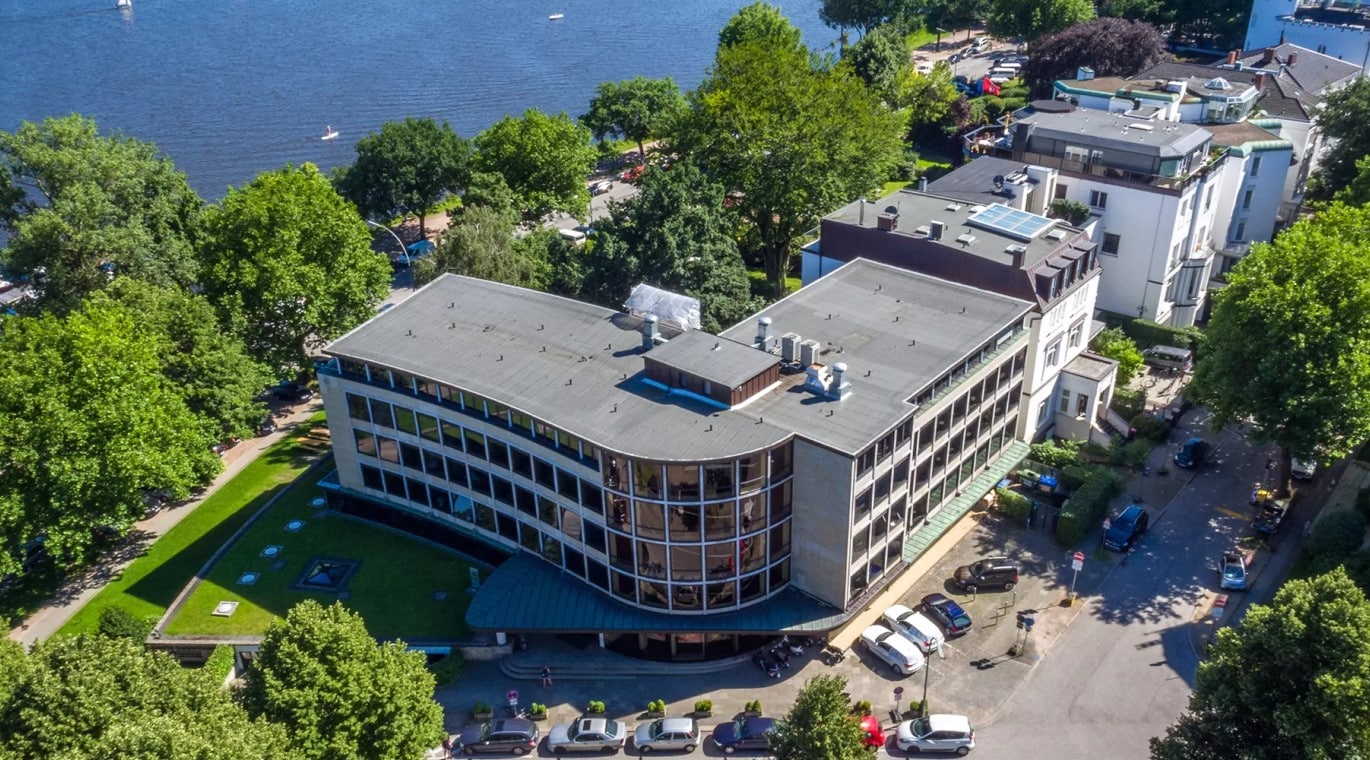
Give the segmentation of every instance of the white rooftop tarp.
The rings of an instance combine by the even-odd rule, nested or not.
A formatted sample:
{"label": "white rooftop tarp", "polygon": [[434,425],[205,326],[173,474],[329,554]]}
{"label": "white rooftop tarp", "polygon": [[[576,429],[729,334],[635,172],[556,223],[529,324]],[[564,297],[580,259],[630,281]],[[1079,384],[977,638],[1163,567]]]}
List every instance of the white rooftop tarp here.
{"label": "white rooftop tarp", "polygon": [[697,299],[687,296],[656,288],[646,284],[639,284],[633,290],[624,305],[634,316],[656,315],[661,322],[685,330],[700,329],[700,304]]}

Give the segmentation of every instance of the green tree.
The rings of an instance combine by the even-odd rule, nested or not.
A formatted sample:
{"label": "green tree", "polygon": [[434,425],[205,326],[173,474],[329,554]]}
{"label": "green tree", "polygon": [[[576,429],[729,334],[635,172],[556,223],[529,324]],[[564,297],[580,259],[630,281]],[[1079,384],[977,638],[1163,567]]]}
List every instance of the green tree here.
{"label": "green tree", "polygon": [[1298,222],[1278,236],[1272,244],[1259,244],[1227,275],[1228,286],[1217,293],[1204,347],[1187,394],[1213,411],[1215,426],[1250,420],[1252,437],[1258,442],[1273,441],[1282,448],[1283,472],[1288,473],[1290,456],[1312,460],[1317,455],[1336,459],[1370,437],[1370,274],[1370,261],[1363,253],[1370,244],[1370,207],[1352,208],[1335,204],[1313,219]]}
{"label": "green tree", "polygon": [[743,7],[736,13],[719,33],[718,51],[746,44],[756,43],[765,45],[780,53],[803,51],[801,31],[790,23],[778,7],[759,1]]}
{"label": "green tree", "polygon": [[197,265],[192,244],[193,227],[203,204],[174,165],[151,144],[118,135],[101,137],[92,120],[75,115],[22,124],[15,133],[0,133],[0,220],[11,237],[3,254],[5,266],[14,274],[33,276],[40,285],[39,308],[63,312],[76,308],[86,294],[106,285],[112,273],[163,285],[185,286],[195,281]]}
{"label": "green tree", "polygon": [[863,36],[860,40],[843,51],[842,60],[851,66],[854,73],[885,102],[891,104],[896,101],[900,83],[904,75],[910,68],[910,49],[906,37],[894,26],[882,26]]}
{"label": "green tree", "polygon": [[514,237],[515,225],[508,217],[491,208],[476,206],[464,210],[448,229],[433,255],[418,262],[414,268],[415,283],[426,284],[445,272],[537,289],[546,288],[549,274],[546,260],[528,256],[529,248],[518,245]]}
{"label": "green tree", "polygon": [[748,276],[736,243],[736,219],[725,207],[723,186],[711,181],[688,160],[643,174],[640,193],[615,209],[612,219],[598,226],[594,245],[585,258],[585,295],[607,305],[620,306],[635,284],[645,282],[700,299],[702,328],[714,333],[743,319],[761,305],[751,296]]}
{"label": "green tree", "polygon": [[839,30],[856,29],[864,36],[907,12],[906,3],[899,0],[823,0],[819,13],[820,19],[828,26]]}
{"label": "green tree", "polygon": [[1370,671],[1370,602],[1340,568],[1326,575],[1307,580],[1291,580],[1281,587],[1270,605],[1253,605],[1237,628],[1220,628],[1208,659],[1200,663],[1188,710],[1164,737],[1151,739],[1152,760],[1224,760],[1237,757],[1258,760],[1281,758],[1356,758],[1370,755]]}
{"label": "green tree", "polygon": [[22,544],[39,536],[46,536],[45,548],[59,564],[72,565],[86,558],[92,545],[92,527],[105,525],[124,527],[143,514],[145,490],[166,490],[174,500],[188,496],[191,488],[208,480],[222,465],[210,450],[212,442],[164,373],[157,346],[139,331],[136,315],[116,304],[97,302],[65,316],[8,317],[0,325],[0,414],[6,422],[0,429],[0,576],[22,571]]}
{"label": "green tree", "polygon": [[371,250],[371,233],[352,205],[345,201],[311,163],[261,174],[244,188],[232,188],[220,204],[206,211],[202,252],[205,263],[202,284],[225,324],[245,341],[249,354],[281,376],[296,374],[308,366],[309,352],[374,315],[375,306],[386,294],[391,274],[386,259]]}
{"label": "green tree", "polygon": [[272,378],[268,369],[248,356],[245,346],[239,338],[220,329],[212,305],[203,297],[183,290],[160,287],[121,277],[105,290],[92,296],[92,300],[109,299],[123,306],[136,317],[136,325],[145,339],[155,346],[160,357],[163,374],[180,394],[187,408],[199,418],[202,431],[214,441],[249,437],[263,418],[266,409],[255,399]]}
{"label": "green tree", "polygon": [[551,116],[531,108],[520,117],[505,117],[475,138],[477,149],[475,164],[478,170],[502,175],[525,218],[538,220],[554,211],[563,211],[573,216],[585,216],[589,203],[587,178],[596,163],[597,153],[591,142],[591,131],[563,113]]}
{"label": "green tree", "polygon": [[408,651],[402,641],[378,644],[368,633],[361,617],[337,603],[327,609],[311,599],[293,606],[284,620],[274,620],[263,637],[259,654],[247,676],[243,699],[250,713],[284,726],[289,733],[294,757],[317,759],[411,760],[444,739],[442,709],[433,699],[435,681],[421,653]]}
{"label": "green tree", "polygon": [[619,135],[636,143],[644,163],[646,159],[644,143],[649,138],[660,135],[685,109],[686,101],[675,82],[669,78],[650,79],[639,76],[619,82],[604,82],[599,85],[595,97],[591,99],[589,112],[581,117],[581,122],[592,131],[596,139],[603,139],[609,135]]}
{"label": "green tree", "polygon": [[368,134],[356,143],[356,162],[344,172],[340,190],[367,217],[384,220],[403,215],[416,214],[420,222],[420,235],[426,235],[426,211],[449,194],[455,194],[464,187],[468,178],[472,147],[444,121],[440,125],[435,119],[410,117],[401,122],[385,122],[378,133]]}
{"label": "green tree", "polygon": [[1094,6],[1091,0],[991,0],[986,21],[989,32],[997,37],[1009,39],[1021,39],[1032,42],[1043,36],[1061,31],[1074,24],[1094,18]]}
{"label": "green tree", "polygon": [[770,744],[771,754],[778,760],[869,760],[871,753],[864,745],[864,733],[857,721],[852,718],[850,698],[846,693],[847,683],[844,677],[831,675],[819,675],[807,681],[797,696],[789,713],[777,722]]}
{"label": "green tree", "polygon": [[1118,361],[1117,380],[1124,385],[1137,375],[1144,365],[1144,358],[1136,343],[1123,332],[1121,328],[1116,327],[1103,330],[1091,340],[1091,349],[1100,355]]}
{"label": "green tree", "polygon": [[961,116],[957,107],[965,100],[956,87],[951,67],[939,61],[928,74],[921,74],[911,69],[904,71],[897,85],[896,103],[908,121],[910,140],[916,143],[926,141],[933,142],[952,134],[960,127]]}
{"label": "green tree", "polygon": [[1315,123],[1329,141],[1319,170],[1310,177],[1308,192],[1313,199],[1322,200],[1331,198],[1336,192],[1353,184],[1360,172],[1358,163],[1370,156],[1370,132],[1365,126],[1370,120],[1370,78],[1360,77],[1348,85],[1327,95],[1322,108],[1315,117]]}
{"label": "green tree", "polygon": [[[97,636],[56,637],[40,644],[25,658],[22,669],[8,692],[0,686],[0,756],[22,758],[126,758],[130,760],[199,760],[223,756],[227,747],[232,757],[251,760],[283,757],[287,747],[285,732],[278,726],[251,719],[216,681],[202,671],[184,668],[165,653],[148,652],[132,641]],[[14,660],[13,650],[0,661]]]}
{"label": "green tree", "polygon": [[1370,154],[1356,161],[1356,174],[1354,178],[1335,192],[1333,199],[1349,206],[1362,206],[1370,204]]}
{"label": "green tree", "polygon": [[822,216],[878,186],[901,159],[903,119],[883,105],[846,68],[814,69],[804,51],[784,51],[759,42],[721,49],[712,74],[691,96],[692,111],[682,122],[677,147],[735,196],[743,220],[750,224],[765,263],[766,275],[775,293],[782,294],[798,236],[817,225]]}

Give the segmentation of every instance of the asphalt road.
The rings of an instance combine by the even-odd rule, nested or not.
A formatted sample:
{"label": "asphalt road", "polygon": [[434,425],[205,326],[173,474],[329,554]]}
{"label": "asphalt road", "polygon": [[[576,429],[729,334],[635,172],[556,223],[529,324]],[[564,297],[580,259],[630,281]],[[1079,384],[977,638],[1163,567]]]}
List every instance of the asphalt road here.
{"label": "asphalt road", "polygon": [[[984,760],[1004,758],[1107,757],[1113,760],[1148,757],[1148,738],[1163,734],[1186,707],[1198,661],[1196,630],[1217,587],[1216,558],[1246,534],[1247,496],[1263,471],[1266,456],[1233,430],[1218,436],[1206,430],[1203,411],[1187,415],[1184,428],[1219,443],[1214,458],[1166,505],[1148,505],[1153,525],[1136,550],[1105,579],[1092,600],[1005,705],[998,717],[977,728],[976,756]],[[1189,433],[1176,430],[1169,448],[1175,451]],[[1174,467],[1169,477],[1188,477]]]}

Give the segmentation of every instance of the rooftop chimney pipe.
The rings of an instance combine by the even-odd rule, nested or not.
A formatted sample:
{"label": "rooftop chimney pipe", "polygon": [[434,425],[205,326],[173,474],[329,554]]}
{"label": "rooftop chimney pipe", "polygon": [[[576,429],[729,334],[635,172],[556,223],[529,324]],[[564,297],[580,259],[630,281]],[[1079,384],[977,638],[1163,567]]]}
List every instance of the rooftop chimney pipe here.
{"label": "rooftop chimney pipe", "polygon": [[772,339],[771,327],[772,323],[772,318],[768,316],[763,316],[758,319],[757,328],[756,342],[761,350],[769,350]]}
{"label": "rooftop chimney pipe", "polygon": [[831,398],[840,400],[848,397],[851,393],[851,385],[847,382],[845,378],[848,368],[845,362],[838,362],[832,366],[832,376],[827,394]]}
{"label": "rooftop chimney pipe", "polygon": [[659,319],[655,314],[650,314],[644,317],[642,328],[642,347],[645,349],[650,349],[654,347],[659,337],[659,328],[658,323]]}
{"label": "rooftop chimney pipe", "polygon": [[1228,53],[1227,60],[1227,64],[1231,66],[1235,65],[1238,57],[1241,51],[1236,50],[1232,50]]}

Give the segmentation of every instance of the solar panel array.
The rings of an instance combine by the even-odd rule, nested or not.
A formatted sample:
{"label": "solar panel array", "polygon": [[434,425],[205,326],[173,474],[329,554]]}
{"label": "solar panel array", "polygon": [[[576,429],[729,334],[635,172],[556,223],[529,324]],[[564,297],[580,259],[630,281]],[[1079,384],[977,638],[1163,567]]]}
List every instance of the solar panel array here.
{"label": "solar panel array", "polygon": [[1025,241],[1030,241],[1055,224],[1055,220],[1015,209],[1002,204],[993,204],[967,218],[967,223],[980,228],[1001,233]]}

